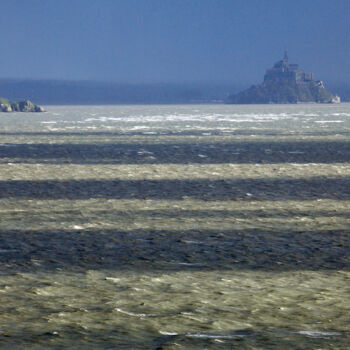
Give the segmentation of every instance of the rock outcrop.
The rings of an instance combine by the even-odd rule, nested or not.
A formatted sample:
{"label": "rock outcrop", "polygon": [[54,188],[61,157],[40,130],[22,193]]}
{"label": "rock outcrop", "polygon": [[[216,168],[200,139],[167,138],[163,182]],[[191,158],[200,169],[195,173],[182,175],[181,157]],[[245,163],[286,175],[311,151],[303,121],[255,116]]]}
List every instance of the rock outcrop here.
{"label": "rock outcrop", "polygon": [[274,103],[278,104],[289,103],[340,103],[340,98],[329,93],[324,86],[323,82],[319,80],[315,80],[312,73],[307,73],[300,69],[297,64],[290,64],[286,52],[284,58],[276,63],[272,68],[267,70],[262,84],[252,86],[248,89],[237,94],[228,96],[227,103],[238,104],[261,104]]}
{"label": "rock outcrop", "polygon": [[37,105],[28,100],[26,100],[18,102],[13,102],[3,98],[0,98],[0,112],[43,112],[45,111],[43,107]]}

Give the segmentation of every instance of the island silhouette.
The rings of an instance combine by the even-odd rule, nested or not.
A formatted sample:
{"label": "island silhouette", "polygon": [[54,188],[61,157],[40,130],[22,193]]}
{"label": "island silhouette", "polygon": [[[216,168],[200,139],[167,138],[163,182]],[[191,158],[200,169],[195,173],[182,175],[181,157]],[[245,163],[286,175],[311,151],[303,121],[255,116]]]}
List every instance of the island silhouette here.
{"label": "island silhouette", "polygon": [[298,64],[290,64],[286,50],[283,59],[275,63],[272,68],[266,70],[263,82],[258,85],[253,85],[249,88],[236,94],[229,96],[226,102],[233,104],[261,104],[274,103],[278,104],[291,103],[340,103],[340,98],[328,92],[321,80],[316,80],[313,73],[308,73],[299,68]]}

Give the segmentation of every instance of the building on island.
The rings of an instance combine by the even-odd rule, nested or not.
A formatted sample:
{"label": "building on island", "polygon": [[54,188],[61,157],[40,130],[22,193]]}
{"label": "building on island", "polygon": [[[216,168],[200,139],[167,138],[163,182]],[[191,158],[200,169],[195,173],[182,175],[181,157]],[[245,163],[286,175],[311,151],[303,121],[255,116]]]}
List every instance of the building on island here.
{"label": "building on island", "polygon": [[309,82],[314,80],[314,76],[313,73],[307,73],[300,69],[299,68],[298,64],[290,64],[288,61],[288,56],[286,50],[283,59],[275,63],[273,67],[267,70],[264,77],[264,81],[273,80],[280,80],[285,79],[283,80],[299,83],[304,83]]}
{"label": "building on island", "polygon": [[335,96],[328,92],[321,80],[315,80],[313,73],[308,73],[299,68],[298,64],[293,64],[289,63],[287,52],[285,52],[283,59],[275,63],[272,68],[266,70],[264,77],[263,83],[259,85],[254,85],[248,89],[237,94],[229,96],[227,102],[230,103],[244,104],[267,103],[305,103],[309,102],[320,103],[340,103],[340,96]]}

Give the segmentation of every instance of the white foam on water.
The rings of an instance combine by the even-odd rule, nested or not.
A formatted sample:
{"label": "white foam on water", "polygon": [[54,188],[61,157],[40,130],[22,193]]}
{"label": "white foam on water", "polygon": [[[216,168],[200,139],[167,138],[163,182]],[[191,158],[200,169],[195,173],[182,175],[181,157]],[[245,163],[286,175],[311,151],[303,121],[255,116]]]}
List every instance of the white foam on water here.
{"label": "white foam on water", "polygon": [[172,262],[169,264],[173,265],[188,266],[205,266],[204,264],[200,263],[194,263],[178,262]]}
{"label": "white foam on water", "polygon": [[184,240],[183,242],[187,244],[206,244],[206,243],[202,241],[190,240]]}
{"label": "white foam on water", "polygon": [[346,112],[342,113],[337,113],[329,114],[332,116],[350,116],[350,113],[344,113]]}
{"label": "white foam on water", "polygon": [[319,124],[328,123],[342,123],[345,121],[341,120],[317,120],[319,121],[315,121],[315,123],[321,123]]}
{"label": "white foam on water", "polygon": [[124,118],[118,117],[101,117],[97,118],[87,118],[83,121],[86,122],[96,122],[94,121],[101,122],[115,121],[119,121],[124,120]]}
{"label": "white foam on water", "polygon": [[123,310],[119,308],[115,308],[115,311],[131,316],[136,317],[153,317],[157,316],[156,314],[152,314],[138,313],[134,313]]}
{"label": "white foam on water", "polygon": [[297,333],[302,335],[306,335],[307,336],[316,338],[319,337],[335,336],[339,336],[342,334],[338,332],[324,331],[299,331],[295,333]]}
{"label": "white foam on water", "polygon": [[119,282],[120,280],[120,278],[109,277],[105,277],[105,280],[113,282]]}
{"label": "white foam on water", "polygon": [[159,331],[160,334],[165,335],[174,336],[179,334],[175,332],[174,332]]}
{"label": "white foam on water", "polygon": [[263,119],[259,120],[253,119],[232,119],[234,120],[230,119],[232,120],[225,120],[225,121],[233,123],[246,123],[267,122],[274,121],[271,119]]}
{"label": "white foam on water", "polygon": [[124,123],[142,122],[152,123],[165,122],[181,122],[185,121],[200,122],[227,122],[234,123],[247,122],[251,123],[256,121],[263,122],[269,122],[284,119],[292,119],[299,116],[318,116],[313,114],[308,114],[302,113],[298,114],[278,113],[279,114],[271,113],[262,114],[250,113],[246,114],[242,113],[227,114],[215,113],[205,114],[207,113],[198,113],[192,114],[165,114],[161,115],[157,114],[151,115],[128,115],[117,117],[106,117],[108,116],[93,117],[96,115],[92,114],[84,120],[85,123],[98,122],[118,122],[122,121]]}
{"label": "white foam on water", "polygon": [[197,333],[189,333],[185,335],[187,336],[185,337],[195,338],[214,339],[229,339],[242,338],[247,336],[242,334],[226,335],[215,334]]}
{"label": "white foam on water", "polygon": [[16,252],[19,250],[15,249],[0,249],[0,253],[5,253]]}
{"label": "white foam on water", "polygon": [[129,130],[147,130],[152,128],[153,129],[159,129],[158,127],[142,125],[137,125],[132,127],[126,128]]}

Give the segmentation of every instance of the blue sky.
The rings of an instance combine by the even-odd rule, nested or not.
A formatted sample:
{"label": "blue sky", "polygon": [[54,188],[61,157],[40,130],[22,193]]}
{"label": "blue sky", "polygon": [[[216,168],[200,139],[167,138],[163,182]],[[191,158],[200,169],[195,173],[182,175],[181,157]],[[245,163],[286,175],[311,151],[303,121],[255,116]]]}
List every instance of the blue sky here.
{"label": "blue sky", "polygon": [[75,80],[95,80],[138,83],[167,82],[207,82],[252,83],[262,81],[265,69],[282,57],[284,49],[288,49],[290,60],[301,65],[305,70],[314,72],[317,78],[334,82],[350,82],[350,0],[170,0],[0,0],[0,27],[1,51],[0,78],[68,79]]}

